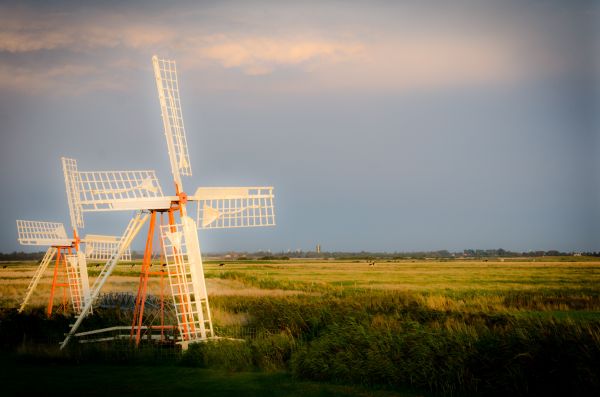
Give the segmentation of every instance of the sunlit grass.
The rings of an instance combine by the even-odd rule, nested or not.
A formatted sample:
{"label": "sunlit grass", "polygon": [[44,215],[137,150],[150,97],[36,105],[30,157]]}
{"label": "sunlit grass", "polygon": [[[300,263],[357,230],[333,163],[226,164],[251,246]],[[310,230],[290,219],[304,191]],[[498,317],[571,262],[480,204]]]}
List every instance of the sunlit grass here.
{"label": "sunlit grass", "polygon": [[[216,296],[283,296],[299,294],[323,294],[342,291],[399,291],[417,293],[425,307],[438,310],[494,311],[500,312],[529,310],[542,311],[588,310],[600,312],[600,261],[580,261],[576,262],[542,261],[525,261],[510,260],[502,261],[451,261],[411,260],[387,262],[376,262],[375,266],[371,266],[365,261],[268,261],[208,262],[205,266],[209,295]],[[4,307],[14,307],[19,303],[35,270],[36,263],[15,263],[0,270],[0,304]],[[109,292],[136,292],[141,266],[139,262],[119,263],[102,291]],[[31,306],[44,305],[48,296],[53,271],[50,266],[31,300]],[[92,263],[88,266],[91,282],[99,273],[101,265]],[[159,277],[151,277],[150,282],[150,291],[159,292]],[[162,269],[159,263],[154,263],[152,271]]]}

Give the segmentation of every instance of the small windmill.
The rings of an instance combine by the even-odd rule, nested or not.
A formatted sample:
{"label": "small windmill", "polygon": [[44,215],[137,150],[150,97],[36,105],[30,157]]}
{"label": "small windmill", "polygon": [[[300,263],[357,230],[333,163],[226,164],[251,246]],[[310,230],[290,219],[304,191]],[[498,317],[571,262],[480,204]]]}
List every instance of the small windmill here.
{"label": "small windmill", "polygon": [[[24,298],[18,310],[20,313],[24,310],[50,263],[56,257],[51,288],[47,309],[47,316],[51,315],[53,309],[54,299],[57,287],[63,287],[63,305],[66,304],[67,287],[71,299],[73,310],[76,314],[80,314],[85,302],[90,298],[90,293],[87,268],[87,260],[100,261],[107,260],[118,245],[118,238],[113,236],[88,235],[82,240],[78,238],[75,230],[73,238],[69,238],[62,223],[24,220],[17,220],[18,240],[22,245],[49,246],[42,260],[38,266],[28,287]],[[129,250],[124,252],[122,260],[131,260],[131,255]],[[85,251],[80,251],[80,245],[85,243]]]}
{"label": "small windmill", "polygon": [[[67,190],[67,199],[69,208],[73,237],[69,238],[63,223],[23,220],[17,220],[18,240],[22,245],[49,246],[42,260],[36,270],[26,292],[24,299],[19,308],[19,312],[23,311],[52,260],[56,255],[56,259],[51,289],[47,310],[48,317],[52,312],[55,293],[57,287],[63,287],[63,305],[66,304],[66,287],[68,287],[74,312],[79,314],[90,297],[90,292],[87,269],[87,260],[98,261],[105,261],[111,258],[113,253],[119,247],[119,238],[114,236],[96,235],[87,234],[83,240],[79,238],[77,228],[84,227],[83,218],[79,209],[74,204],[71,187],[73,170],[76,166],[75,160],[63,158],[62,164]],[[121,260],[131,260],[131,255],[129,249],[122,252]],[[79,251],[82,243],[86,246],[84,252]],[[60,272],[63,280],[59,281]]]}
{"label": "small windmill", "polygon": [[[275,225],[273,187],[199,187],[191,197],[184,192],[181,176],[192,176],[179,95],[179,87],[175,61],[154,57],[152,60],[171,168],[175,186],[175,196],[164,196],[153,171],[130,171],[78,172],[75,164],[65,178],[75,210],[79,215],[89,211],[112,211],[137,210],[120,240],[118,249],[107,262],[91,289],[90,298],[61,345],[63,349],[77,330],[106,280],[113,270],[119,255],[127,248],[146,221],[150,217],[147,239],[131,334],[137,345],[140,341],[155,225],[156,213],[168,213],[168,224],[160,227],[161,240],[181,344],[184,349],[190,343],[206,340],[214,336],[197,229],[255,227]],[[197,202],[196,221],[188,215],[188,202]]]}
{"label": "small windmill", "polygon": [[[47,316],[51,315],[53,308],[55,292],[57,287],[63,287],[63,305],[66,305],[66,287],[68,287],[74,311],[79,314],[85,300],[89,295],[89,285],[87,281],[87,267],[83,271],[77,264],[86,262],[84,257],[82,262],[72,260],[73,250],[77,251],[77,239],[68,238],[63,223],[21,220],[17,220],[18,240],[23,245],[49,246],[41,262],[38,266],[28,287],[24,298],[18,310],[20,313],[24,310],[43,275],[55,256],[56,258],[49,300],[47,308]],[[59,281],[59,272],[66,280]]]}

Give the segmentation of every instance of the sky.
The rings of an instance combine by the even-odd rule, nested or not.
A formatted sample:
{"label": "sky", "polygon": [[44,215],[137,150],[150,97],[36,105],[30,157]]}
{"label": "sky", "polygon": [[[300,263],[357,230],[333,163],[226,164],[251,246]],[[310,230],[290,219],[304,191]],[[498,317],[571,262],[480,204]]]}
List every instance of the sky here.
{"label": "sky", "polygon": [[[173,190],[151,60],[153,54],[177,60],[182,104],[193,176],[184,178],[185,191],[192,192],[199,186],[275,186],[277,227],[199,231],[203,251],[312,250],[318,242],[324,251],[401,251],[482,249],[600,251],[600,5],[592,1],[425,1],[323,1],[90,2],[50,1],[0,2],[0,199],[0,252],[41,249],[17,244],[16,218],[70,223],[59,157],[77,158],[80,170],[156,169],[164,192]],[[132,213],[86,213],[84,234],[121,234]],[[138,237],[133,248],[143,247],[143,236]]]}

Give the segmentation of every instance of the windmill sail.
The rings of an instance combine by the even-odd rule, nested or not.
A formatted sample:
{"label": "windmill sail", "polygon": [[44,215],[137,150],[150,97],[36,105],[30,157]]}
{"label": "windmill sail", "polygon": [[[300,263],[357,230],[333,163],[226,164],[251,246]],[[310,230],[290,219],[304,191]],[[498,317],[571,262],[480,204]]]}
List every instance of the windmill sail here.
{"label": "windmill sail", "polygon": [[17,220],[18,240],[20,244],[25,245],[63,246],[71,246],[73,240],[68,238],[63,224],[61,223],[23,220]]}
{"label": "windmill sail", "polygon": [[67,265],[67,277],[74,313],[78,316],[85,305],[90,299],[90,294],[86,258],[82,251],[75,254],[66,255]]}
{"label": "windmill sail", "polygon": [[72,228],[75,229],[78,227],[84,228],[83,212],[78,192],[78,188],[79,184],[77,164],[76,160],[71,158],[61,157],[62,164],[68,203]]}
{"label": "windmill sail", "polygon": [[213,188],[198,188],[192,198],[198,201],[197,223],[200,228],[207,229],[252,227],[271,226],[275,225],[275,217],[273,201],[274,196],[272,187],[217,187]]}
{"label": "windmill sail", "polygon": [[[106,261],[110,259],[117,250],[119,245],[119,237],[115,236],[95,235],[87,234],[82,242],[85,242],[85,255],[88,260],[93,261]],[[131,261],[131,252],[129,246],[120,258],[120,262],[127,261]]]}
{"label": "windmill sail", "polygon": [[[76,220],[83,212],[114,211],[150,209],[168,209],[172,198],[164,196],[154,170],[114,171],[78,171],[74,169],[66,169],[65,176],[67,183],[67,192]],[[84,224],[81,216],[81,222],[76,225]]]}
{"label": "windmill sail", "polygon": [[171,167],[174,178],[178,188],[182,189],[181,179],[181,175],[187,176],[191,176],[192,172],[189,157],[184,125],[182,115],[176,66],[175,61],[164,59],[160,59],[154,55],[152,60],[161,109],[164,130],[166,138]]}
{"label": "windmill sail", "polygon": [[161,226],[161,232],[168,275],[180,334],[184,343],[188,343],[206,339],[214,336],[212,325],[198,237],[195,223],[192,218],[185,216],[181,218],[181,224]]}

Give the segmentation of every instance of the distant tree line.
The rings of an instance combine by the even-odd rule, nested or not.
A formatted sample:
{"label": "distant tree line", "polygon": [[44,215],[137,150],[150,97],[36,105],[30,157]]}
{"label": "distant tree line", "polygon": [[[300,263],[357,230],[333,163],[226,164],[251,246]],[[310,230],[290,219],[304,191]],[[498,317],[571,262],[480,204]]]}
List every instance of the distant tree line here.
{"label": "distant tree line", "polygon": [[20,251],[14,251],[10,253],[0,253],[0,261],[11,261],[34,260],[38,260],[42,259],[45,253],[41,251],[39,252],[28,253]]}
{"label": "distant tree line", "polygon": [[206,256],[230,257],[233,259],[251,259],[270,260],[296,258],[322,258],[351,259],[355,260],[360,259],[369,260],[378,258],[389,259],[405,259],[444,258],[448,259],[453,258],[478,258],[501,257],[505,258],[518,257],[566,256],[578,255],[600,257],[600,252],[562,252],[557,250],[539,251],[517,252],[507,250],[501,248],[497,249],[466,249],[461,252],[451,252],[447,250],[404,252],[370,252],[366,251],[354,252],[322,252],[295,250],[297,251],[284,251],[273,253],[265,251],[251,252],[231,252],[205,253]]}
{"label": "distant tree line", "polygon": [[[557,250],[518,252],[501,249],[466,249],[461,252],[452,252],[445,250],[405,252],[370,252],[366,251],[354,252],[325,252],[317,253],[313,251],[294,251],[273,253],[265,251],[247,252],[205,253],[204,256],[213,257],[226,257],[239,260],[287,260],[291,258],[331,258],[343,260],[357,260],[390,259],[420,259],[431,258],[435,259],[468,258],[482,258],[499,257],[503,258],[520,257],[565,256],[579,255],[584,256],[600,257],[600,252],[562,252]],[[46,252],[42,251],[29,253],[19,251],[14,251],[10,253],[0,253],[0,261],[10,261],[41,260]],[[143,252],[132,251],[132,259],[143,259]]]}

